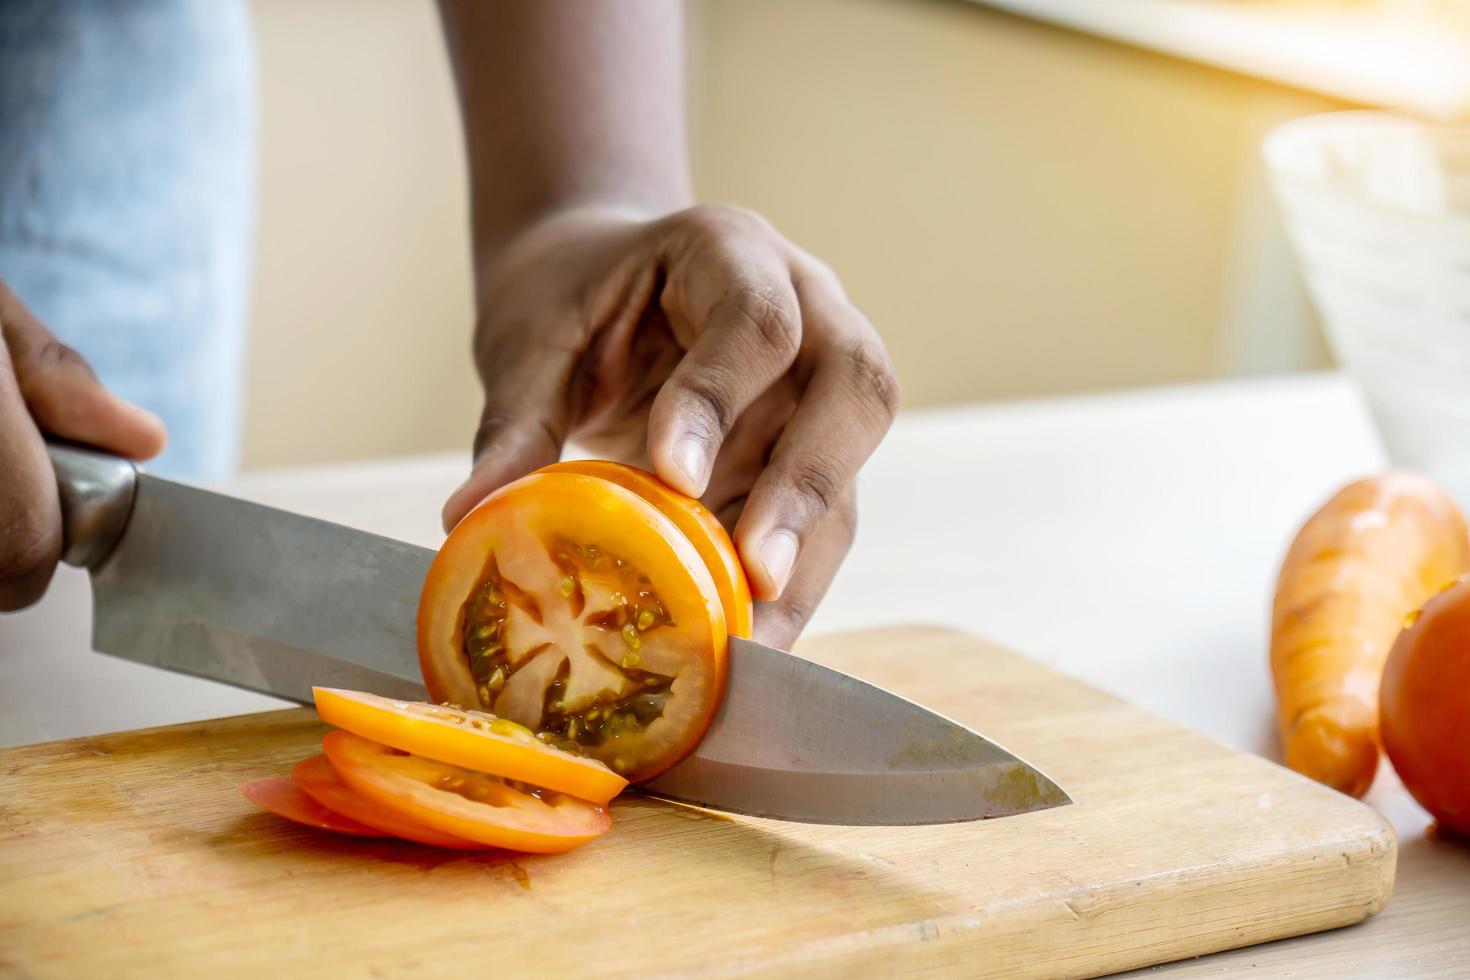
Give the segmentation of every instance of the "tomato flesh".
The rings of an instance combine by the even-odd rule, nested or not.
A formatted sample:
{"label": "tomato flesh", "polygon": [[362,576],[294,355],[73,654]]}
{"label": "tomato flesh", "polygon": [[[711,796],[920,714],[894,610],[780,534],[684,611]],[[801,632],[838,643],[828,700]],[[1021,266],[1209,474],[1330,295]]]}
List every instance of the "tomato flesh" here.
{"label": "tomato flesh", "polygon": [[436,831],[491,846],[536,853],[559,853],[584,844],[608,830],[611,821],[604,808],[555,792],[519,784],[449,764],[410,755],[344,731],[333,731],[324,738],[323,747],[337,777],[356,793],[401,816]]}
{"label": "tomato flesh", "polygon": [[254,780],[241,785],[239,790],[246,799],[269,812],[309,827],[353,836],[376,837],[387,836],[382,830],[353,819],[323,804],[301,790],[290,778],[277,776]]}
{"label": "tomato flesh", "polygon": [[419,606],[420,665],[432,700],[488,711],[533,730],[548,744],[596,758],[635,783],[654,777],[691,752],[707,728],[723,694],[728,639],[722,603],[710,571],[694,545],[653,505],[633,492],[602,478],[567,472],[539,472],[496,491],[455,528],[432,564]]}
{"label": "tomato flesh", "polygon": [[677,527],[694,546],[710,571],[720,597],[729,635],[750,638],[753,632],[753,604],[746,575],[729,534],[714,515],[698,500],[678,492],[651,473],[635,467],[603,460],[568,460],[544,468],[538,472],[571,472],[604,479],[635,493],[654,506]]}
{"label": "tomato flesh", "polygon": [[379,835],[389,835],[417,843],[452,849],[484,849],[487,845],[433,829],[357,793],[341,781],[325,755],[318,754],[302,761],[293,768],[290,779],[300,791],[320,805],[348,819],[373,829]]}
{"label": "tomato flesh", "polygon": [[479,711],[418,702],[403,702],[366,693],[314,687],[316,709],[323,720],[342,729],[408,753],[561,792],[599,804],[607,802],[627,785],[627,781],[596,760],[551,747],[520,724]]}

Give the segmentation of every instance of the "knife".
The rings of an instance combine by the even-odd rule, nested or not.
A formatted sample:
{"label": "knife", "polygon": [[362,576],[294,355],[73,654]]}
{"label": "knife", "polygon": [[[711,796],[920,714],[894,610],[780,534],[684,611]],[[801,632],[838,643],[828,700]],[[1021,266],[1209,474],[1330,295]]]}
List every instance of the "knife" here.
{"label": "knife", "polygon": [[[100,652],[309,704],[313,685],[364,690],[409,701],[425,698],[416,655],[415,622],[419,594],[434,551],[162,479],[121,459],[70,445],[49,444],[63,513],[64,562],[88,569],[93,589],[93,647]],[[640,790],[659,798],[759,817],[843,825],[903,825],[953,822],[1018,814],[1071,802],[1050,778],[978,733],[857,678],[749,640],[731,637],[727,694],[707,735],[689,758]]]}

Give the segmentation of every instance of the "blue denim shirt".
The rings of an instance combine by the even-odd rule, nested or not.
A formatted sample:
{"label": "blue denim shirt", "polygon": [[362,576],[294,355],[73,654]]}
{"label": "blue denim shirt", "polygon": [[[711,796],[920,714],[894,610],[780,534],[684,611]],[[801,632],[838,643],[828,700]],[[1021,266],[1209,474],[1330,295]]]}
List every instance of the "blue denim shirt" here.
{"label": "blue denim shirt", "polygon": [[5,0],[0,5],[0,276],[51,330],[86,357],[109,388],[161,415],[170,429],[170,447],[151,469],[200,479],[226,475],[237,462],[244,336],[254,215],[254,71],[249,19],[243,0]]}

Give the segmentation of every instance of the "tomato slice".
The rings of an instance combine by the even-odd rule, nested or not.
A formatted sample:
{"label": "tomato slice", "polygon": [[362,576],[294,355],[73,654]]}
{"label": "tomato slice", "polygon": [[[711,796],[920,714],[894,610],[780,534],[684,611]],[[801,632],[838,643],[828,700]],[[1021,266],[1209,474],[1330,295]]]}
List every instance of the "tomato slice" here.
{"label": "tomato slice", "polygon": [[638,468],[605,460],[570,460],[548,466],[537,472],[570,472],[604,479],[633,492],[652,504],[679,529],[695,547],[711,574],[720,597],[729,635],[750,638],[753,630],[753,603],[744,569],[731,538],[719,521],[698,499],[687,496],[675,490],[653,474]]}
{"label": "tomato slice", "polygon": [[570,472],[538,472],[504,487],[484,501],[453,530],[430,567],[418,610],[418,643],[421,669],[432,700],[485,710],[529,728],[551,744],[597,758],[634,783],[652,778],[687,756],[707,730],[724,692],[728,638],[722,603],[707,565],[691,542],[660,510],[638,495],[608,480]]}
{"label": "tomato slice", "polygon": [[345,731],[333,731],[324,738],[323,747],[335,773],[349,788],[405,818],[439,831],[492,846],[537,853],[559,853],[583,845],[606,831],[612,823],[606,809],[566,795],[517,784],[468,769],[407,754]]}
{"label": "tomato slice", "polygon": [[392,836],[427,845],[455,849],[483,849],[486,845],[432,829],[407,818],[391,809],[383,807],[353,791],[338,778],[326,756],[319,754],[298,763],[293,769],[290,781],[311,800],[346,819],[362,824],[380,836]]}
{"label": "tomato slice", "polygon": [[300,790],[290,777],[278,776],[258,779],[240,785],[239,790],[246,799],[269,812],[309,827],[353,836],[376,837],[387,836],[383,831],[343,815],[325,806]]}
{"label": "tomato slice", "polygon": [[325,688],[313,688],[318,713],[324,721],[358,735],[415,755],[561,792],[602,805],[626,787],[627,781],[597,760],[570,753],[546,744],[522,725],[480,711],[419,702],[403,702],[367,693]]}

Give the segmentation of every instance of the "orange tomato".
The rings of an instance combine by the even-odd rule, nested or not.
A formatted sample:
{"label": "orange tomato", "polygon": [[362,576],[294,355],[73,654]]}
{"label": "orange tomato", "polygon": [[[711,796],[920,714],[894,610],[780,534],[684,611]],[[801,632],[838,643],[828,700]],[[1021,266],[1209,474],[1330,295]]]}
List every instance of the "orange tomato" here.
{"label": "orange tomato", "polygon": [[606,809],[559,793],[515,785],[499,778],[401,752],[344,731],[333,731],[324,738],[323,747],[337,777],[356,793],[413,822],[446,834],[487,845],[534,853],[555,853],[571,850],[606,832],[611,822]]}
{"label": "orange tomato", "polygon": [[718,520],[699,500],[676,491],[653,474],[632,466],[601,460],[570,460],[544,467],[540,472],[571,472],[604,479],[635,493],[660,510],[694,545],[710,572],[720,596],[729,635],[751,638],[753,627],[753,605],[747,578],[732,540]]}
{"label": "orange tomato", "polygon": [[374,829],[379,833],[426,845],[454,849],[484,849],[487,845],[433,829],[408,818],[390,808],[382,806],[352,790],[339,779],[326,756],[319,754],[302,761],[293,768],[290,781],[302,792],[322,806],[348,819]]}
{"label": "orange tomato", "polygon": [[723,604],[714,577],[696,545],[654,503],[608,479],[564,470],[534,473],[491,494],[452,531],[430,567],[417,611],[420,666],[431,700],[485,710],[529,728],[550,744],[598,759],[632,782],[649,780],[675,764],[696,746],[711,722],[724,692],[728,636]]}
{"label": "orange tomato", "polygon": [[238,790],[246,799],[269,812],[309,827],[354,836],[378,837],[387,836],[383,831],[353,819],[325,806],[300,790],[289,777],[276,776],[254,780],[241,785]]}
{"label": "orange tomato", "polygon": [[321,719],[342,729],[411,754],[573,795],[599,804],[607,802],[627,785],[627,781],[596,760],[572,754],[545,744],[523,725],[479,711],[418,702],[403,702],[367,693],[314,687],[315,704]]}
{"label": "orange tomato", "polygon": [[1382,678],[1380,729],[1384,748],[1406,788],[1446,831],[1470,837],[1470,577],[1465,577],[1429,600],[1395,642]]}

